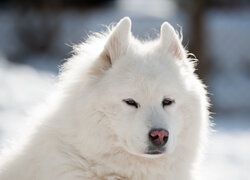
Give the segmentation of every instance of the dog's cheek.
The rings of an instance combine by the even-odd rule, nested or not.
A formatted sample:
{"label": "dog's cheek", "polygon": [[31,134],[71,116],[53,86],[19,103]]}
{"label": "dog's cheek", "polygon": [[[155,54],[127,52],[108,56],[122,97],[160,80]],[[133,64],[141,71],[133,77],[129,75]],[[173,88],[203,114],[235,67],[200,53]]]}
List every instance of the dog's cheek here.
{"label": "dog's cheek", "polygon": [[[197,111],[196,104],[195,102],[193,105],[193,106],[184,105],[180,107],[179,117],[179,121],[183,123],[179,125],[180,129],[178,136],[177,134],[177,137],[176,146],[182,145],[181,146],[192,150],[192,147],[194,147],[198,140],[200,131],[197,131],[197,130],[200,125],[200,121],[199,114],[201,114]],[[178,142],[181,142],[181,144],[178,144]]]}
{"label": "dog's cheek", "polygon": [[145,122],[141,119],[136,118],[133,114],[133,113],[129,112],[131,113],[122,113],[118,116],[116,116],[115,120],[112,121],[112,125],[111,125],[116,134],[119,139],[120,143],[131,152],[136,153],[143,153],[146,148],[146,144],[147,130]]}

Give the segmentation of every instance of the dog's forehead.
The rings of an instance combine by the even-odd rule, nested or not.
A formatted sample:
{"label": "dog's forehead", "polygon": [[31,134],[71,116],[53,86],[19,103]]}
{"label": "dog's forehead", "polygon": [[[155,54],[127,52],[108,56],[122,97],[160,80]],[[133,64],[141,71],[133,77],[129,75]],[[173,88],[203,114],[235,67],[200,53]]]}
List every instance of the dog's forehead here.
{"label": "dog's forehead", "polygon": [[168,91],[173,91],[173,89],[181,88],[179,82],[183,82],[179,79],[181,78],[177,65],[173,62],[175,60],[167,57],[151,55],[145,56],[125,56],[117,62],[114,66],[111,75],[110,73],[111,80],[115,84],[121,88],[122,86],[123,91],[128,91],[132,93],[136,93],[143,94],[145,93],[150,94],[161,93]]}
{"label": "dog's forehead", "polygon": [[122,76],[128,80],[133,81],[143,81],[149,82],[151,83],[156,82],[159,80],[162,82],[167,82],[169,78],[170,84],[173,80],[173,76],[174,77],[176,78],[180,76],[180,68],[173,57],[165,55],[155,53],[155,54],[151,53],[151,54],[147,53],[149,54],[137,55],[129,55],[125,56],[121,59],[120,63],[117,64],[118,68],[117,66],[118,72],[119,70]]}

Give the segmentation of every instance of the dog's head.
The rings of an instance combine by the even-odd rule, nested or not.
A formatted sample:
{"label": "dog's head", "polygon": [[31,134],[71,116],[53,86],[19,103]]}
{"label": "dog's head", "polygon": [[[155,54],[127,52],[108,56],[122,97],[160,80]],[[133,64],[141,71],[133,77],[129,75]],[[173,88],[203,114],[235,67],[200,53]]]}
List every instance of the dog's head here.
{"label": "dog's head", "polygon": [[104,48],[99,57],[90,70],[90,74],[93,80],[92,85],[92,98],[94,113],[98,113],[102,115],[102,119],[98,121],[103,129],[107,129],[115,139],[106,139],[107,142],[112,140],[112,146],[121,148],[127,152],[138,156],[151,157],[173,153],[178,145],[192,149],[198,138],[201,130],[202,119],[207,116],[207,108],[205,91],[202,85],[198,79],[194,74],[194,67],[192,62],[186,57],[186,53],[177,34],[171,25],[165,22],[161,27],[160,39],[148,42],[141,42],[134,38],[131,33],[131,22],[129,18],[123,18],[110,33],[105,44]]}

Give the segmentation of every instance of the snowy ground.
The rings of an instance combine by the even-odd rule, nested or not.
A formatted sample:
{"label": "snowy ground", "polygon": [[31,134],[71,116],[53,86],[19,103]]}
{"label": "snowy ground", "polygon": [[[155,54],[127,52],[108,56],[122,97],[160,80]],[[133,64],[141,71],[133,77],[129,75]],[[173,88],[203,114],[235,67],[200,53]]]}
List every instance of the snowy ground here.
{"label": "snowy ground", "polygon": [[250,138],[250,130],[246,131],[236,131],[238,132],[230,131],[218,132],[212,136],[210,144],[207,149],[208,153],[202,167],[201,176],[203,180],[249,180],[250,178],[249,172],[250,166],[250,146],[249,142]]}
{"label": "snowy ground", "polygon": [[55,75],[50,72],[41,71],[27,65],[15,64],[10,63],[0,56],[0,120],[0,147],[5,139],[19,137],[19,130],[21,133],[23,128],[27,125],[28,121],[29,110],[31,109],[41,102],[46,95],[53,87],[53,76]]}
{"label": "snowy ground", "polygon": [[[50,71],[39,70],[27,65],[13,64],[3,60],[5,59],[0,57],[0,139],[0,145],[3,145],[8,139],[19,138],[22,132],[24,132],[31,120],[27,120],[28,111],[38,104],[39,101],[42,101],[49,91],[53,89],[53,84],[55,81],[55,74]],[[215,126],[216,131],[212,136],[208,148],[207,155],[201,169],[201,180],[249,180],[250,176],[248,172],[250,168],[250,146],[249,142],[250,138],[250,124],[247,120],[248,116],[224,116],[214,116],[218,118],[214,120],[218,122],[218,126]],[[223,120],[225,117],[227,121]]]}

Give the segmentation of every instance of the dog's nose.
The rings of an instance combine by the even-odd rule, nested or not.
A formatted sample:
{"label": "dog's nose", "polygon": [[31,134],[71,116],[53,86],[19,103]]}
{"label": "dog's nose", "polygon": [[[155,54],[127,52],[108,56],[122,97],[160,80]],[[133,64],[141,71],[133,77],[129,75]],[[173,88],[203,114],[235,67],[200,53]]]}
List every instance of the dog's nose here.
{"label": "dog's nose", "polygon": [[153,145],[158,146],[156,147],[161,147],[165,145],[166,144],[168,140],[169,132],[167,130],[163,129],[152,129],[149,133],[149,139]]}

